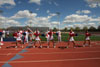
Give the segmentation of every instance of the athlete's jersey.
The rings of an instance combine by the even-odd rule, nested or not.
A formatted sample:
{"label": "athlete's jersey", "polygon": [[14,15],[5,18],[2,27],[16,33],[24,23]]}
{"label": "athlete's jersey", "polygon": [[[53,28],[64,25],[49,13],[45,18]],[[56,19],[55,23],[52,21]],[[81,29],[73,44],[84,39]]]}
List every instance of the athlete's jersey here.
{"label": "athlete's jersey", "polygon": [[40,32],[39,31],[35,31],[34,36],[35,34],[35,40],[41,40],[39,36],[40,34]]}
{"label": "athlete's jersey", "polygon": [[48,32],[50,31],[47,31],[46,34],[46,38],[50,37],[49,36]]}
{"label": "athlete's jersey", "polygon": [[89,33],[85,33],[85,36],[91,36],[91,34]]}
{"label": "athlete's jersey", "polygon": [[41,32],[37,31],[33,34],[37,37],[41,34],[39,33]]}
{"label": "athlete's jersey", "polygon": [[91,34],[87,32],[86,34],[85,32],[86,39],[84,40],[90,40],[90,38]]}
{"label": "athlete's jersey", "polygon": [[74,41],[75,32],[74,34],[74,32],[70,32],[69,34],[70,38],[69,41]]}
{"label": "athlete's jersey", "polygon": [[48,33],[50,37],[53,36],[53,32],[48,32]]}
{"label": "athlete's jersey", "polygon": [[75,33],[73,32],[71,32],[69,33],[70,37],[76,36],[75,35]]}

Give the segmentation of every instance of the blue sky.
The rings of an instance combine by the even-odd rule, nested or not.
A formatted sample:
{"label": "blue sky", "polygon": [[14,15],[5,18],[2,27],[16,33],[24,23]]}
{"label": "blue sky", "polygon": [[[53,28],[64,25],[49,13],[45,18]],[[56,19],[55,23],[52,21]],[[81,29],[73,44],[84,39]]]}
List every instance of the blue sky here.
{"label": "blue sky", "polygon": [[[0,10],[4,11],[2,12],[4,13],[1,13],[0,17],[3,18],[1,17],[5,18],[5,19],[1,19],[2,23],[2,25],[8,26],[8,28],[11,23],[12,23],[16,25],[20,25],[24,26],[26,24],[28,25],[30,21],[32,22],[32,26],[45,26],[54,27],[58,27],[59,21],[58,23],[58,19],[56,13],[57,12],[61,13],[60,14],[60,24],[61,22],[60,28],[69,27],[82,26],[80,27],[89,26],[87,27],[91,26],[98,27],[96,26],[100,25],[100,0],[0,0]],[[34,18],[33,15],[32,16],[28,16],[28,17],[25,15],[31,15],[27,12],[32,11],[33,14],[37,14],[36,15]],[[10,18],[6,21],[4,21],[6,18]],[[26,13],[22,15],[21,13],[22,13],[24,12]],[[30,19],[30,17],[33,17],[33,18]],[[3,24],[6,23],[7,23],[7,25]],[[9,19],[9,23],[7,22]],[[14,17],[13,19],[11,18]],[[48,18],[49,17],[51,18]],[[18,19],[15,19],[16,18]]]}

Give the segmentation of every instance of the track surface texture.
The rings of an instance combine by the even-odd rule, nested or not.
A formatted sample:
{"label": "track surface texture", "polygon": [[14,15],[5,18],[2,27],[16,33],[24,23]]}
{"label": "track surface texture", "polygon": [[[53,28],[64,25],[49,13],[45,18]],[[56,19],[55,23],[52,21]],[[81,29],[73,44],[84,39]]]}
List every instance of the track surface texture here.
{"label": "track surface texture", "polygon": [[91,44],[92,46],[91,47],[87,46],[86,47],[82,47],[83,43],[83,41],[77,41],[76,44],[77,47],[75,48],[73,48],[72,42],[69,47],[70,48],[64,48],[67,46],[67,42],[59,42],[61,43],[56,42],[56,46],[58,47],[54,48],[53,47],[52,42],[49,49],[48,47],[47,49],[47,44],[46,42],[42,42],[43,48],[39,48],[39,44],[37,42],[36,46],[38,47],[34,48],[33,49],[32,44],[24,44],[24,48],[21,48],[20,45],[21,45],[20,43],[18,48],[14,48],[15,46],[15,42],[5,42],[1,49],[0,50],[0,67],[100,67],[100,41],[92,41]]}

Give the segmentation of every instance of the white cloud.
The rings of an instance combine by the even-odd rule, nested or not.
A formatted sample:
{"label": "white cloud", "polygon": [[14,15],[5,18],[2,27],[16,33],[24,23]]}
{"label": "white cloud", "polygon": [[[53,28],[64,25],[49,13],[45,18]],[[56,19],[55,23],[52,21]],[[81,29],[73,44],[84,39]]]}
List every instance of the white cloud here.
{"label": "white cloud", "polygon": [[55,2],[54,1],[54,5],[59,6],[59,4]]}
{"label": "white cloud", "polygon": [[88,3],[89,7],[93,8],[100,7],[100,0],[84,0]]}
{"label": "white cloud", "polygon": [[100,17],[96,18],[91,18],[90,21],[93,22],[100,22]]}
{"label": "white cloud", "polygon": [[39,26],[48,27],[53,27],[57,25],[56,23],[52,22],[51,23],[51,18],[57,15],[54,13],[49,13],[49,15],[45,17],[39,17],[38,18],[37,13],[30,13],[30,11],[28,10],[22,10],[24,11],[19,11],[13,16],[9,18],[12,19],[16,19],[14,20],[19,19],[20,19],[24,18],[28,20],[25,21],[25,24],[30,25],[30,21],[32,24],[31,26],[36,26],[34,27],[38,26],[41,27]]}
{"label": "white cloud", "polygon": [[74,25],[66,25],[66,29],[67,27],[69,29],[74,27]]}
{"label": "white cloud", "polygon": [[20,11],[18,12],[13,16],[10,18],[14,19],[27,18],[33,18],[37,16],[37,14],[35,13],[30,13],[30,11],[28,10],[23,10],[25,11]]}
{"label": "white cloud", "polygon": [[96,3],[92,3],[88,5],[90,6],[88,7],[95,8],[96,8],[98,4]]}
{"label": "white cloud", "polygon": [[49,13],[49,17],[48,15],[47,18],[50,19],[58,14],[55,13]]}
{"label": "white cloud", "polygon": [[92,26],[96,28],[97,28],[96,23],[84,23],[80,24],[73,24],[74,29],[76,27],[80,27],[81,30],[83,27],[88,27],[88,28]]}
{"label": "white cloud", "polygon": [[80,14],[82,12],[79,10],[75,12],[78,14]]}
{"label": "white cloud", "polygon": [[41,4],[41,0],[29,0],[29,3],[37,3],[35,4],[39,5]]}
{"label": "white cloud", "polygon": [[92,22],[88,23],[82,23],[78,24],[80,23],[70,24],[66,25],[66,26],[69,30],[71,27],[75,29],[76,27],[80,27],[78,28],[83,29],[83,27],[87,27],[90,28],[92,26],[96,28],[98,27],[94,21],[94,23]]}
{"label": "white cloud", "polygon": [[65,23],[69,23],[82,22],[86,22],[90,21],[91,17],[90,17],[87,15],[83,15],[71,14],[73,15],[66,16],[64,22]]}
{"label": "white cloud", "polygon": [[39,11],[41,9],[38,8],[35,10]]}
{"label": "white cloud", "polygon": [[65,26],[69,29],[72,28],[80,27],[80,29],[82,29],[84,25],[80,24],[72,24],[70,25],[71,24]]}
{"label": "white cloud", "polygon": [[50,23],[53,25],[58,25],[60,23],[56,21],[54,21]]}
{"label": "white cloud", "polygon": [[95,24],[97,23],[90,22],[92,23],[83,24],[83,25],[88,27],[89,28],[92,26],[96,28],[99,27]]}
{"label": "white cloud", "polygon": [[85,26],[87,26],[89,28],[91,26],[95,27],[96,29],[100,21],[100,17],[95,18],[91,17],[87,16],[89,15],[84,15],[72,14],[73,15],[66,16],[63,22],[64,24],[68,24],[66,26],[70,28],[71,27],[75,28],[76,27],[80,27],[81,29]]}
{"label": "white cloud", "polygon": [[20,22],[19,22],[15,20],[13,20],[3,16],[0,16],[0,28],[6,28],[12,26],[16,26],[20,25]]}
{"label": "white cloud", "polygon": [[89,10],[79,10],[75,12],[78,14],[83,14],[81,13],[85,14],[88,14],[92,12]]}
{"label": "white cloud", "polygon": [[89,26],[91,26],[95,25],[95,23],[88,23]]}
{"label": "white cloud", "polygon": [[26,23],[28,25],[30,25],[30,21],[31,22],[31,26],[38,27],[51,27],[51,25],[49,19],[45,17],[36,17],[38,18],[28,20]]}
{"label": "white cloud", "polygon": [[58,14],[54,13],[50,13],[50,16],[56,16]]}
{"label": "white cloud", "polygon": [[[5,18],[6,20],[6,24],[7,22],[6,26],[9,26],[16,25],[14,26],[18,25],[22,26],[24,25],[19,24],[21,23],[15,20],[24,19],[22,18],[27,19],[25,22],[22,23],[25,24],[24,27],[26,25],[30,25],[30,21],[32,24],[31,26],[38,27],[51,27],[49,28],[57,27],[58,29],[58,26],[59,22],[55,21],[51,21],[51,17],[52,18],[58,14],[54,13],[49,13],[49,15],[44,17],[39,17],[38,18],[37,13],[30,13],[30,11],[28,10],[22,10],[24,11],[19,11],[13,16],[8,18],[6,17],[0,16],[0,20],[1,26],[0,24],[1,28],[5,22]],[[63,25],[67,24],[66,26],[69,27],[75,27],[80,26],[81,28],[85,26],[86,26],[90,27],[91,25],[96,27],[97,26],[95,22],[100,22],[100,17],[95,18],[91,17],[87,16],[89,15],[85,15],[71,14],[73,15],[66,16],[63,22],[65,24]],[[61,27],[64,27],[62,24]],[[68,23],[73,23],[71,24]]]}
{"label": "white cloud", "polygon": [[73,23],[80,23],[93,22],[100,22],[100,17],[95,18],[91,17],[87,16],[89,15],[84,15],[72,14],[73,15],[66,16],[63,22],[66,24]]}
{"label": "white cloud", "polygon": [[0,0],[0,6],[5,4],[16,5],[14,1],[15,0]]}
{"label": "white cloud", "polygon": [[13,8],[13,6],[5,6],[5,8],[9,9]]}
{"label": "white cloud", "polygon": [[50,12],[50,10],[47,10],[48,15]]}
{"label": "white cloud", "polygon": [[53,1],[48,1],[48,2],[51,6],[52,4],[56,6],[60,6],[59,5],[57,2]]}

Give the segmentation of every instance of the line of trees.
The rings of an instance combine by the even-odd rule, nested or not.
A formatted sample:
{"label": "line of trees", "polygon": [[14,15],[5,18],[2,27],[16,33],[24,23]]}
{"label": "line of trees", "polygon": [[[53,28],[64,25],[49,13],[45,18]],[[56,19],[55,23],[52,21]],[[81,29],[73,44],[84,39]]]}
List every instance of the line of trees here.
{"label": "line of trees", "polygon": [[[65,32],[71,31],[69,30],[71,29],[78,32],[82,31],[86,31],[87,30],[93,32],[99,32],[100,30],[100,26],[99,24],[98,28],[96,28],[92,26],[88,28],[89,27],[83,27],[83,29],[82,29],[79,27],[72,28],[72,27],[69,29],[66,27],[60,31]],[[57,31],[58,29],[57,28],[53,28],[53,31]]]}

